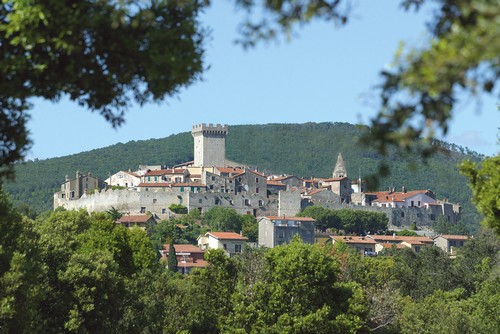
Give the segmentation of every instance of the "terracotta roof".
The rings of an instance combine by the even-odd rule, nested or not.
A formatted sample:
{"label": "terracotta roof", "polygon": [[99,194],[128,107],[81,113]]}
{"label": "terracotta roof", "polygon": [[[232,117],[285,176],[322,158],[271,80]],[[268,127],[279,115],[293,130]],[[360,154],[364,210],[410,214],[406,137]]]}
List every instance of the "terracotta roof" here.
{"label": "terracotta roof", "polygon": [[118,219],[118,222],[121,223],[143,223],[147,222],[151,217],[152,219],[152,215],[125,215]]}
{"label": "terracotta roof", "polygon": [[279,181],[271,180],[267,180],[267,185],[274,186],[286,186],[286,185]]}
{"label": "terracotta roof", "polygon": [[408,241],[406,242],[413,241],[417,241],[425,243],[433,243],[433,240],[425,236],[403,236],[381,235],[369,235],[366,237],[368,237],[376,241],[386,241],[391,242],[389,241],[397,242]]}
{"label": "terracotta roof", "polygon": [[244,172],[244,170],[240,168],[230,167],[216,167],[217,170],[222,173],[227,173],[229,174],[234,173],[240,173]]}
{"label": "terracotta roof", "polygon": [[376,242],[375,241],[371,239],[366,237],[352,236],[329,236],[336,241],[341,241],[347,244],[376,244]]}
{"label": "terracotta roof", "polygon": [[201,178],[201,174],[190,174],[190,178]]}
{"label": "terracotta roof", "polygon": [[311,191],[307,193],[305,194],[307,195],[313,195],[324,191],[326,189],[316,189]]}
{"label": "terracotta roof", "polygon": [[468,240],[469,238],[468,236],[460,235],[448,235],[442,234],[444,235],[440,235],[433,239],[436,239],[438,237],[442,237],[446,239],[457,240]]}
{"label": "terracotta roof", "polygon": [[397,249],[401,249],[406,248],[406,246],[400,243],[395,244],[393,243],[377,243],[380,245],[384,247],[385,248],[389,248],[389,249],[393,247],[395,247]]}
{"label": "terracotta roof", "polygon": [[170,187],[171,183],[161,182],[157,182],[159,183],[141,183],[136,187]]}
{"label": "terracotta roof", "polygon": [[194,160],[192,161],[190,161],[175,165],[174,168],[176,167],[185,166],[193,165],[194,164]]}
{"label": "terracotta roof", "polygon": [[299,179],[301,178],[299,178],[294,175],[288,175],[286,176],[276,177],[272,180],[276,180],[279,181],[288,179],[294,177]]}
{"label": "terracotta roof", "polygon": [[222,239],[241,240],[248,240],[248,238],[241,236],[237,233],[233,232],[207,232],[207,234],[211,235],[216,238],[218,239]]}
{"label": "terracotta roof", "polygon": [[144,176],[161,176],[167,174],[169,170],[165,170],[166,169],[162,170],[151,170],[145,173]]}
{"label": "terracotta roof", "polygon": [[262,177],[266,177],[265,175],[255,170],[250,170],[251,173],[252,171],[252,173]]}
{"label": "terracotta roof", "polygon": [[314,221],[316,220],[310,217],[304,217],[286,216],[265,216],[265,218],[267,218],[271,220],[283,220],[302,221]]}
{"label": "terracotta roof", "polygon": [[184,183],[172,183],[171,186],[174,187],[205,187],[205,185],[200,183],[194,182],[188,182]]}
{"label": "terracotta roof", "polygon": [[331,182],[340,181],[347,178],[348,177],[339,177],[335,178],[332,178],[322,179],[323,182]]}
{"label": "terracotta roof", "polygon": [[391,192],[387,191],[379,192],[372,193],[377,196],[377,197],[376,201],[381,202],[403,201],[408,198],[414,196],[418,194],[423,194],[427,195],[431,192],[428,190],[413,190],[415,191],[401,192]]}
{"label": "terracotta roof", "polygon": [[[188,244],[174,244],[174,246],[176,253],[205,253],[205,251],[194,245]],[[166,251],[167,255],[169,252],[169,244],[164,244],[163,246]]]}

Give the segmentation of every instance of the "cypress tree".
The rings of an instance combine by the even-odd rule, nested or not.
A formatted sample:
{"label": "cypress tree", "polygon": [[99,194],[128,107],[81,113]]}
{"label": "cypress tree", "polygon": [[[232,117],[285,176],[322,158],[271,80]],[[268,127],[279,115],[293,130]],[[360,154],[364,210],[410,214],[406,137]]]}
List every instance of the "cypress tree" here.
{"label": "cypress tree", "polygon": [[168,265],[168,270],[173,272],[177,272],[178,266],[178,261],[177,261],[175,248],[173,242],[174,241],[171,241],[169,246]]}

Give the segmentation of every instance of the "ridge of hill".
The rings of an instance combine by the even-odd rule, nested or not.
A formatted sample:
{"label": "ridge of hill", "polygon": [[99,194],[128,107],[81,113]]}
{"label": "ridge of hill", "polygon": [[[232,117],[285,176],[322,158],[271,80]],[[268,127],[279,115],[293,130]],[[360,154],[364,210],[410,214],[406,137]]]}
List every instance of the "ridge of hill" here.
{"label": "ridge of hill", "polygon": [[[301,177],[330,177],[339,152],[343,154],[349,177],[353,179],[376,172],[381,157],[373,150],[355,144],[356,140],[367,127],[347,123],[307,123],[297,124],[236,125],[230,127],[226,142],[226,155],[228,159],[256,167],[263,171],[291,174]],[[89,172],[103,179],[120,170],[136,170],[139,164],[172,166],[193,159],[193,139],[189,131],[162,138],[128,142],[63,157],[27,162],[16,166],[16,180],[4,185],[5,190],[11,195],[16,205],[27,205],[39,212],[52,209],[53,192],[58,191],[66,175],[72,176],[77,172]],[[408,189],[432,189],[438,198],[445,198],[452,202],[460,203],[463,207],[462,221],[468,225],[476,226],[480,218],[470,200],[471,194],[465,177],[459,174],[457,164],[466,159],[478,161],[482,159],[482,155],[456,145],[440,142],[449,154],[438,154],[430,158],[425,166],[416,161],[413,169],[407,168],[412,157],[403,157],[393,154],[387,156],[391,170],[391,176],[381,180],[381,190],[392,186],[399,190],[403,185]]]}

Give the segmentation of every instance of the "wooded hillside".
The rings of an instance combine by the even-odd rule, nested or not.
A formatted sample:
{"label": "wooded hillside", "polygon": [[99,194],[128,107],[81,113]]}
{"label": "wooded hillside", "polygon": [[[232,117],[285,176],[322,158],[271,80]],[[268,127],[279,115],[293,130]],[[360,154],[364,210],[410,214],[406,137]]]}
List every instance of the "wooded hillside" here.
{"label": "wooded hillside", "polygon": [[[292,174],[302,177],[330,177],[338,154],[342,152],[346,165],[350,179],[357,179],[359,174],[363,177],[375,171],[381,157],[371,149],[353,144],[365,128],[346,123],[308,123],[304,124],[279,124],[230,126],[226,144],[226,155],[228,159],[257,167],[260,171]],[[66,175],[73,177],[76,171],[92,173],[103,179],[120,170],[136,170],[139,164],[155,165],[160,164],[170,166],[193,159],[193,141],[190,132],[183,132],[161,139],[155,139],[122,143],[99,149],[63,157],[27,162],[16,167],[16,182],[5,184],[5,189],[9,192],[17,205],[27,204],[38,212],[52,209],[52,194],[58,190]],[[471,193],[467,186],[465,177],[459,174],[457,164],[464,159],[480,160],[483,156],[453,144],[441,143],[450,153],[433,156],[425,166],[415,160],[413,169],[409,168],[410,157],[391,155],[387,158],[391,169],[391,175],[387,178],[381,179],[381,189],[392,186],[399,190],[403,185],[410,189],[432,189],[439,198],[446,198],[463,206],[463,221],[468,225],[476,225],[480,219],[470,201]]]}

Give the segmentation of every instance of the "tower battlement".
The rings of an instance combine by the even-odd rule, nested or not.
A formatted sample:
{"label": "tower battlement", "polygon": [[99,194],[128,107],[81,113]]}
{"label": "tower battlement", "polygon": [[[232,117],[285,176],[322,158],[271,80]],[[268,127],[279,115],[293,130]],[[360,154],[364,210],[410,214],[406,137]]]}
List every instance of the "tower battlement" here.
{"label": "tower battlement", "polygon": [[215,124],[209,124],[201,123],[203,124],[194,125],[191,132],[194,139],[194,165],[200,167],[225,166],[225,141],[228,131],[228,125]]}
{"label": "tower battlement", "polygon": [[226,124],[209,124],[203,123],[201,124],[193,125],[192,129],[192,133],[193,135],[197,133],[209,134],[216,135],[227,135],[228,129],[228,125]]}

